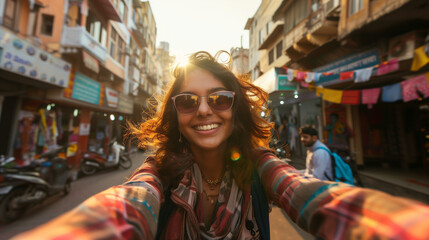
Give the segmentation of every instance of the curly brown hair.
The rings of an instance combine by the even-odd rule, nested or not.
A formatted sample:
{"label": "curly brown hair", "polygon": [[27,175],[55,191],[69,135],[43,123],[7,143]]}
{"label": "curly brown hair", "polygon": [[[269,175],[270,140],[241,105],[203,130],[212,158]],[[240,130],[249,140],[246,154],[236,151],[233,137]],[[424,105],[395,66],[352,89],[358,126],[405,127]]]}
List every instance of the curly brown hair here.
{"label": "curly brown hair", "polygon": [[[227,141],[227,149],[224,160],[230,169],[237,184],[240,188],[245,189],[250,186],[250,177],[256,161],[255,149],[259,147],[267,147],[270,140],[272,126],[259,115],[268,99],[268,94],[242,77],[238,78],[232,73],[228,67],[221,63],[207,52],[201,51],[190,55],[187,65],[177,65],[173,71],[174,81],[165,95],[161,104],[151,118],[137,126],[130,125],[130,133],[138,138],[140,147],[156,147],[155,158],[162,182],[175,187],[183,176],[184,171],[192,165],[192,154],[185,138],[179,143],[180,134],[178,128],[177,114],[171,97],[179,94],[180,88],[188,72],[198,69],[206,70],[223,83],[226,89],[235,92],[235,100],[232,108],[233,116],[232,120],[233,130]],[[238,151],[242,157],[236,161],[230,161],[232,148]]]}

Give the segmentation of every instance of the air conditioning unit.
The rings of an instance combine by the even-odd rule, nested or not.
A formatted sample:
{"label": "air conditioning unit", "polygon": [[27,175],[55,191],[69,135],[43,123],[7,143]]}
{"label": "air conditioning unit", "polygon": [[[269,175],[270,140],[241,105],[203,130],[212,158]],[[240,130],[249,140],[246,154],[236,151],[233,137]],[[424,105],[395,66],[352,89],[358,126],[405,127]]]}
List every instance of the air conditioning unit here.
{"label": "air conditioning unit", "polygon": [[325,3],[324,7],[325,5],[325,9],[326,15],[327,15],[333,11],[338,7],[340,6],[340,0],[329,0]]}
{"label": "air conditioning unit", "polygon": [[415,35],[413,32],[412,34],[408,34],[397,36],[389,40],[389,45],[388,50],[389,48],[388,60],[397,59],[400,61],[409,59],[413,58],[414,54],[415,44]]}

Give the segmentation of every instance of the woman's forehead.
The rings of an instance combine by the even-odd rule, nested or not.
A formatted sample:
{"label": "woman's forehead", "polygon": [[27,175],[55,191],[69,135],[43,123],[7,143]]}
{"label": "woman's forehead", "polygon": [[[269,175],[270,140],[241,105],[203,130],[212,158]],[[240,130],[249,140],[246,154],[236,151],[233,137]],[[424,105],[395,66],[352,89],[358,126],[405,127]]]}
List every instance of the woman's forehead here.
{"label": "woman's forehead", "polygon": [[214,89],[226,89],[225,85],[211,73],[205,70],[201,69],[194,69],[194,70],[187,72],[180,88],[180,92],[204,92],[202,93],[210,92]]}

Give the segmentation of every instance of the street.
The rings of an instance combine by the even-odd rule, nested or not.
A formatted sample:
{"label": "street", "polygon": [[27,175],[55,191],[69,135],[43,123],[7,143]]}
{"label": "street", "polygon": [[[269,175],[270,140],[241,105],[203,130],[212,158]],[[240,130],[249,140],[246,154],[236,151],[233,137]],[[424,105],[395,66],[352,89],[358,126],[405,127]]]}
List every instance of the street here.
{"label": "street", "polygon": [[[133,161],[133,166],[129,169],[108,170],[96,173],[93,176],[83,177],[72,183],[72,189],[68,196],[55,196],[44,203],[40,206],[26,213],[23,217],[16,221],[6,225],[0,225],[0,239],[8,239],[17,234],[31,229],[48,221],[73,208],[85,200],[92,195],[104,190],[114,185],[120,184],[131,175],[135,168],[142,164],[146,155],[139,152],[132,157]],[[292,223],[278,207],[273,206],[270,216],[270,232],[272,240],[286,240],[314,239],[311,235],[298,228],[294,223]]]}

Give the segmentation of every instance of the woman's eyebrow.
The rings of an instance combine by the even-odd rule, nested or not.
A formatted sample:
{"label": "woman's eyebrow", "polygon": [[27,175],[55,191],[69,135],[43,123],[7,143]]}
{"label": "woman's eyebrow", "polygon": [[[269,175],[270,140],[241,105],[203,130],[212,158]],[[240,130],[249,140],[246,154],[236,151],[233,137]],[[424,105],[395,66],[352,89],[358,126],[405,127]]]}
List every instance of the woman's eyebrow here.
{"label": "woman's eyebrow", "polygon": [[224,87],[215,87],[217,88],[213,88],[209,90],[209,93],[215,93],[213,92],[228,90]]}

